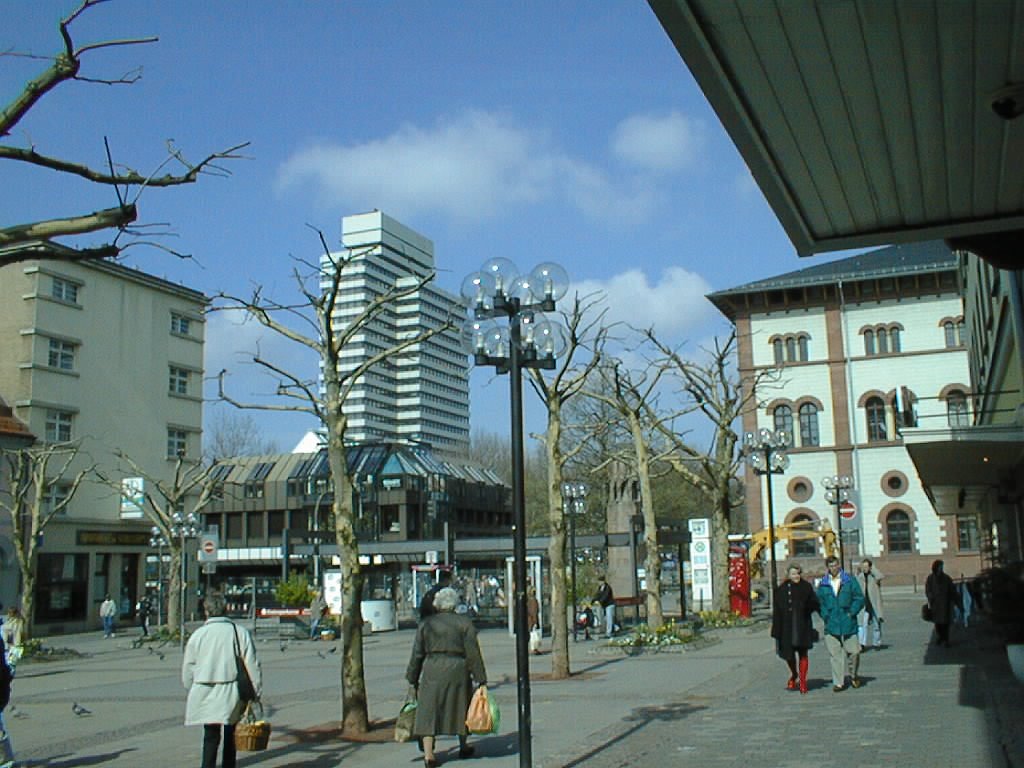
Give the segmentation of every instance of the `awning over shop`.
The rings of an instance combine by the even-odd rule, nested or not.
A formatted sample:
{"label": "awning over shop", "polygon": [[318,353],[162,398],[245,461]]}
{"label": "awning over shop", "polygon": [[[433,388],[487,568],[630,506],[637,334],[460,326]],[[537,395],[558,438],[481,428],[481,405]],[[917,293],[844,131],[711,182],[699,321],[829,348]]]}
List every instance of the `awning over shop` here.
{"label": "awning over shop", "polygon": [[974,510],[973,502],[993,490],[998,494],[1010,498],[1018,497],[1024,488],[1024,428],[1013,425],[938,428],[936,429],[903,429],[902,434],[905,447],[937,512],[942,515],[953,515]]}

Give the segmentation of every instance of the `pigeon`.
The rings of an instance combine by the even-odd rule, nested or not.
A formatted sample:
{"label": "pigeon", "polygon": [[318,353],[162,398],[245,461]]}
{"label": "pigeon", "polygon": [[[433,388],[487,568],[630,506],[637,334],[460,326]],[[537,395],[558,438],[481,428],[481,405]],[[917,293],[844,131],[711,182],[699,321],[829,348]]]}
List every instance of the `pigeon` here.
{"label": "pigeon", "polygon": [[19,709],[17,709],[15,705],[11,705],[7,710],[13,717],[18,718],[25,718],[29,715]]}
{"label": "pigeon", "polygon": [[284,653],[287,649],[287,645],[285,644],[281,644],[280,647],[280,652]]}
{"label": "pigeon", "polygon": [[156,654],[158,656],[159,660],[163,661],[165,658],[165,654],[161,652],[157,651]]}
{"label": "pigeon", "polygon": [[318,656],[322,659],[326,659],[326,657],[322,652],[318,650],[317,653]]}
{"label": "pigeon", "polygon": [[87,716],[93,714],[90,710],[80,705],[76,702],[72,702],[72,710],[75,715],[80,716]]}
{"label": "pigeon", "polygon": [[334,654],[337,650],[337,646],[334,646],[329,649],[329,653]]}

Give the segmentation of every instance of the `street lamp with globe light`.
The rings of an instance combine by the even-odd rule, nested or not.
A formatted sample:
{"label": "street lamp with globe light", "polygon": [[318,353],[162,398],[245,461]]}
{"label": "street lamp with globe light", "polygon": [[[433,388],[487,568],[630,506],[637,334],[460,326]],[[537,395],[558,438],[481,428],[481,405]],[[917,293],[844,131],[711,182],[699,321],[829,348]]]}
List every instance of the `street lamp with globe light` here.
{"label": "street lamp with globe light", "polygon": [[577,516],[584,513],[586,509],[585,500],[588,488],[586,484],[581,482],[562,482],[563,513],[569,517],[570,527],[570,551],[571,559],[570,564],[571,596],[573,639],[577,641],[577,581],[576,572],[577,566],[575,541]]}
{"label": "street lamp with globe light", "polygon": [[742,452],[747,463],[756,474],[766,476],[768,512],[769,548],[771,582],[769,594],[771,600],[778,583],[777,567],[775,547],[772,474],[783,474],[789,464],[789,458],[785,452],[789,445],[789,434],[784,430],[773,431],[762,427],[758,432],[746,432]]}
{"label": "street lamp with globe light", "polygon": [[193,512],[185,513],[175,511],[171,517],[170,534],[180,540],[180,554],[181,566],[179,596],[179,626],[180,648],[184,650],[184,637],[187,579],[187,560],[185,548],[186,540],[195,538],[200,534],[199,519]]}
{"label": "street lamp with globe light", "polygon": [[[549,262],[541,263],[527,275],[520,274],[514,263],[505,258],[491,258],[479,270],[467,276],[462,283],[461,293],[470,315],[462,329],[463,344],[478,366],[493,366],[499,374],[510,373],[512,489],[514,563],[515,625],[521,628],[527,626],[527,568],[523,428],[522,369],[527,368],[552,370],[568,344],[563,326],[543,313],[556,311],[556,304],[568,291],[568,277],[562,266]],[[528,633],[516,631],[519,761],[522,768],[532,767],[531,722]]]}
{"label": "street lamp with globe light", "polygon": [[163,551],[168,545],[168,541],[158,526],[151,527],[151,534],[149,543],[151,547],[158,550],[157,573],[158,590],[157,609],[157,623],[159,627],[163,625],[162,617],[163,615],[164,591],[163,565],[164,561]]}

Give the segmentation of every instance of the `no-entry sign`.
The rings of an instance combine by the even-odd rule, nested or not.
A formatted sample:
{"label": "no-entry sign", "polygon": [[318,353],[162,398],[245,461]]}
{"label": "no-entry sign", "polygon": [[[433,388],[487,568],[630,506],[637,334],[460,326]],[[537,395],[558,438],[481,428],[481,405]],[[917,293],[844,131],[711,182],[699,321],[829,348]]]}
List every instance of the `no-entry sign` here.
{"label": "no-entry sign", "polygon": [[839,513],[843,519],[848,521],[856,518],[857,514],[857,507],[853,502],[847,501],[842,501],[839,506]]}
{"label": "no-entry sign", "polygon": [[218,538],[210,535],[204,535],[200,537],[197,555],[199,562],[206,563],[216,563],[218,559]]}

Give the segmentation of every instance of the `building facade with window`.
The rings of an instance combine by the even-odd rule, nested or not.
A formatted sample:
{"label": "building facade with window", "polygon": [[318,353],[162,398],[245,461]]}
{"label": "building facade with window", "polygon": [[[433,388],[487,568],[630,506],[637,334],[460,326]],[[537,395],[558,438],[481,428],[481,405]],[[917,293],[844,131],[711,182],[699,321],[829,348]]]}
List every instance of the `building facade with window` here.
{"label": "building facade with window", "polygon": [[[903,441],[902,431],[922,426],[959,424],[971,418],[971,390],[956,256],[941,243],[923,243],[881,249],[714,293],[708,298],[737,326],[740,375],[747,379],[760,372],[773,372],[743,419],[743,432],[781,428],[791,435],[790,464],[783,475],[771,475],[775,524],[803,522],[818,528],[826,519],[834,530],[839,530],[838,508],[826,501],[822,479],[836,475],[851,476],[855,518],[842,520],[846,560],[870,556],[893,581],[908,583],[927,574],[932,559],[944,557],[949,574],[975,574],[981,567],[978,521],[972,510],[951,517],[939,516],[921,483]],[[749,527],[753,532],[768,527],[765,478],[748,469],[744,479]],[[777,558],[821,558],[823,548],[812,539],[777,545]],[[822,568],[818,562],[807,564],[814,573]]]}
{"label": "building facade with window", "polygon": [[[35,624],[45,631],[73,631],[98,624],[97,609],[107,591],[118,601],[123,617],[130,615],[145,583],[150,523],[136,506],[123,503],[117,484],[133,475],[116,454],[128,456],[154,478],[169,478],[177,455],[200,457],[205,295],[110,261],[81,262],[32,260],[0,268],[0,392],[20,420],[45,443],[75,443],[82,449],[65,476],[72,477],[78,470],[94,466],[116,487],[101,482],[95,475],[84,481],[67,509],[47,525],[39,553]],[[62,481],[49,488],[50,504],[64,496],[70,484]]]}
{"label": "building facade with window", "polygon": [[[343,330],[361,316],[374,300],[392,291],[403,294],[389,303],[346,345],[341,364],[343,372],[352,371],[372,357],[422,332],[440,329],[453,319],[457,324],[465,315],[459,299],[429,282],[416,289],[417,283],[435,271],[433,242],[379,211],[344,217],[342,221],[342,241],[347,251],[334,257],[346,258],[340,293],[333,319],[335,329]],[[343,407],[349,421],[346,438],[352,442],[415,441],[428,444],[437,453],[465,455],[469,444],[469,372],[466,353],[461,347],[458,324],[375,364],[368,372],[357,380]]]}

